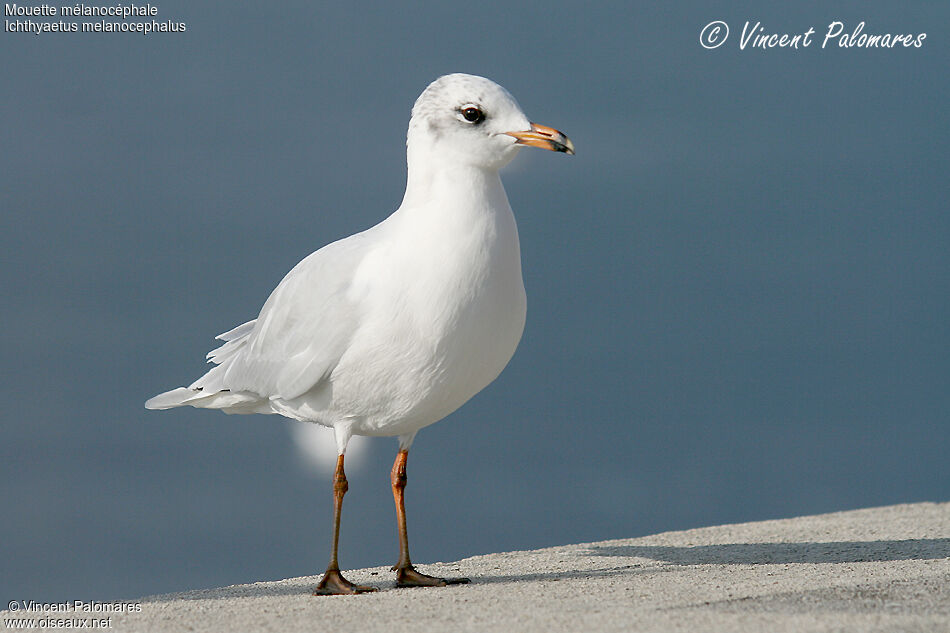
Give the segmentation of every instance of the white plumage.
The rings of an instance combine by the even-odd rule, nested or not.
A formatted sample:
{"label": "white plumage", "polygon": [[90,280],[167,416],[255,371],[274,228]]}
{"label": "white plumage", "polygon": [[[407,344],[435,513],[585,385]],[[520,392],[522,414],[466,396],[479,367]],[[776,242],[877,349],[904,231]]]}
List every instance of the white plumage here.
{"label": "white plumage", "polygon": [[294,267],[271,294],[257,318],[218,336],[225,343],[207,355],[216,366],[190,385],[161,394],[146,402],[147,408],[164,409],[185,405],[223,410],[228,413],[275,413],[297,420],[320,423],[333,429],[339,453],[334,478],[334,531],[330,562],[315,595],[372,592],[374,587],[355,585],[341,576],[337,556],[342,501],[348,486],[344,471],[344,453],[352,434],[398,436],[400,447],[391,473],[400,543],[400,556],[395,568],[397,586],[443,586],[468,579],[443,579],[419,573],[410,561],[403,496],[408,449],[418,430],[445,417],[494,380],[512,357],[524,329],[526,304],[516,223],[498,173],[524,144],[573,154],[572,144],[561,132],[529,122],[511,95],[497,84],[480,77],[457,74],[438,78],[422,94],[413,107],[407,138],[408,179],[402,205],[379,225],[317,250]]}
{"label": "white plumage", "polygon": [[[431,84],[414,105],[407,138],[408,182],[403,202],[392,215],[370,229],[323,247],[296,265],[273,291],[257,318],[216,337],[225,343],[207,355],[216,366],[189,386],[157,395],[145,407],[158,410],[185,405],[222,410],[227,413],[272,413],[333,427],[341,455],[351,434],[400,436],[400,448],[408,448],[417,430],[451,413],[496,378],[514,354],[526,320],[517,226],[497,171],[515,156],[519,143],[572,152],[569,140],[547,128],[532,126],[508,91],[485,78],[457,74],[442,77]],[[483,120],[468,121],[473,107]]]}

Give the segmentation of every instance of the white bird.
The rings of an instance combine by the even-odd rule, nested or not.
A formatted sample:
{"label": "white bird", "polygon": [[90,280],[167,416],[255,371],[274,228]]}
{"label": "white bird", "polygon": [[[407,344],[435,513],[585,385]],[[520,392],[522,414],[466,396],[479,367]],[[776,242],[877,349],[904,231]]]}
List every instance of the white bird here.
{"label": "white bird", "polygon": [[407,137],[408,178],[404,198],[398,209],[376,226],[323,247],[297,264],[273,291],[256,318],[216,337],[225,343],[206,356],[216,366],[190,385],[159,394],[145,403],[148,409],[166,409],[186,405],[235,413],[265,413],[321,424],[333,428],[338,451],[334,481],[334,522],[330,563],[314,594],[363,593],[377,588],[352,584],[340,574],[337,552],[342,500],[347,488],[343,464],[347,443],[352,435],[398,436],[399,446],[391,480],[397,514],[400,554],[396,567],[398,586],[443,586],[468,579],[441,579],[416,572],[409,557],[403,498],[408,451],[418,430],[449,415],[495,379],[513,356],[524,329],[526,309],[517,226],[498,172],[525,145],[573,154],[572,142],[557,130],[529,122],[512,95],[487,78],[453,73],[436,79],[425,89],[413,106]]}

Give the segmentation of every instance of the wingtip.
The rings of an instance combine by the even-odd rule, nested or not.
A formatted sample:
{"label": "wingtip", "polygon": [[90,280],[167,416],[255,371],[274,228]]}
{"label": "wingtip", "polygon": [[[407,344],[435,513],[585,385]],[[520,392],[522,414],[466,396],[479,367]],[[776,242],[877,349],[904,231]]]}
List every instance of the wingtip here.
{"label": "wingtip", "polygon": [[151,398],[144,403],[145,408],[149,410],[163,410],[182,405],[190,397],[194,395],[194,390],[183,387],[180,387],[157,395]]}

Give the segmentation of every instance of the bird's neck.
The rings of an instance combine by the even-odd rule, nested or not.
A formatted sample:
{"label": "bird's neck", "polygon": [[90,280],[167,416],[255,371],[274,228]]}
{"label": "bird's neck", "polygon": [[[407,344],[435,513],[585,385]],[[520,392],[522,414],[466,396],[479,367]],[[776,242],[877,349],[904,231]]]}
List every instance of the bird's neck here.
{"label": "bird's neck", "polygon": [[419,207],[442,203],[454,206],[470,204],[479,208],[501,198],[507,201],[497,169],[461,164],[457,161],[438,160],[437,156],[419,156],[409,152],[407,186],[402,204],[403,208]]}

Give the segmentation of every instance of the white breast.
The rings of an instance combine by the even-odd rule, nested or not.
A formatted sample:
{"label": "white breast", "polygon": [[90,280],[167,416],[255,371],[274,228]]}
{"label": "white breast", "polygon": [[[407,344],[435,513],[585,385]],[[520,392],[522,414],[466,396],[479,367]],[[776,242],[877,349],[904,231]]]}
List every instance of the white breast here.
{"label": "white breast", "polygon": [[517,230],[511,210],[499,181],[487,194],[472,198],[475,204],[450,209],[436,203],[412,208],[411,213],[395,213],[387,222],[385,237],[358,268],[351,291],[354,302],[365,307],[365,317],[331,377],[333,418],[349,418],[356,433],[370,435],[400,435],[413,432],[450,414],[497,377],[513,355],[523,331],[526,307]]}

